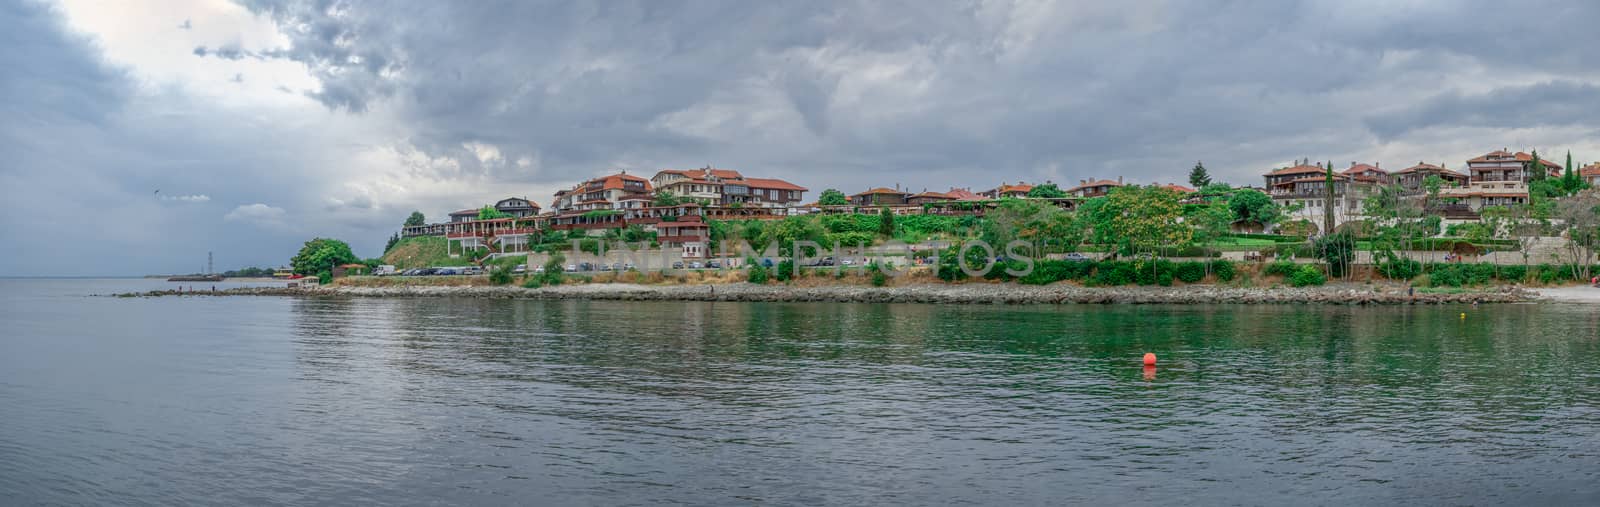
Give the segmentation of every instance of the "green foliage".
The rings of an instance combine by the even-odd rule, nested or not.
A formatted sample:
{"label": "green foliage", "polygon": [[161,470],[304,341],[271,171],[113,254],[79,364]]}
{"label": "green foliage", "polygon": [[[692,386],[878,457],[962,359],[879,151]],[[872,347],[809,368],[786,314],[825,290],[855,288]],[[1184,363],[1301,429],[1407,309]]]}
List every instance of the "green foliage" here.
{"label": "green foliage", "polygon": [[1137,269],[1133,262],[1123,261],[1103,261],[1096,264],[1093,272],[1088,281],[1089,286],[1118,286],[1136,283]]}
{"label": "green foliage", "polygon": [[874,233],[864,232],[847,232],[843,233],[830,233],[824,235],[824,242],[825,248],[831,248],[833,244],[838,244],[843,248],[852,247],[860,245],[870,246],[876,242],[876,236]]}
{"label": "green foliage", "polygon": [[884,287],[887,283],[888,277],[876,262],[868,264],[867,268],[871,273],[870,277],[871,283],[874,287]]}
{"label": "green foliage", "polygon": [[1499,266],[1495,278],[1509,282],[1521,282],[1526,280],[1528,272],[1527,266],[1519,265],[1505,265]]}
{"label": "green foliage", "polygon": [[332,268],[339,265],[359,262],[359,258],[354,255],[347,243],[335,239],[321,238],[315,238],[304,244],[302,248],[290,261],[290,265],[295,273],[303,275],[317,274],[323,272],[331,272]]}
{"label": "green foliage", "polygon": [[1210,270],[1216,276],[1218,280],[1225,282],[1230,282],[1236,277],[1236,266],[1232,261],[1225,259],[1217,259],[1210,261]]}
{"label": "green foliage", "polygon": [[1212,180],[1209,176],[1207,171],[1202,162],[1197,161],[1194,167],[1192,168],[1188,179],[1192,186],[1197,189],[1202,189],[1212,184]]}
{"label": "green foliage", "polygon": [[848,199],[843,193],[836,189],[829,188],[822,191],[818,200],[818,205],[823,206],[842,206],[848,204]]}
{"label": "green foliage", "polygon": [[401,239],[399,233],[394,233],[387,241],[385,247],[383,251],[386,253],[393,249],[397,245]]}
{"label": "green foliage", "polygon": [[544,265],[543,273],[538,273],[536,277],[541,285],[559,285],[564,281],[565,275],[565,256],[559,253],[552,253]]}
{"label": "green foliage", "polygon": [[1277,260],[1266,265],[1263,269],[1262,274],[1269,276],[1275,275],[1287,278],[1291,276],[1299,269],[1299,265],[1292,261],[1288,260]]}
{"label": "green foliage", "polygon": [[231,270],[223,272],[223,276],[227,278],[250,278],[269,277],[273,275],[274,270],[270,268],[251,267],[247,267],[237,270]]}
{"label": "green foliage", "polygon": [[1062,198],[1067,197],[1067,193],[1059,188],[1055,183],[1047,183],[1035,186],[1025,195],[1030,198]]}
{"label": "green foliage", "polygon": [[541,277],[535,276],[531,276],[524,279],[521,285],[522,288],[533,289],[541,288],[543,284]]}
{"label": "green foliage", "polygon": [[895,230],[895,217],[891,210],[887,207],[880,208],[878,234],[885,237],[893,237]]}
{"label": "green foliage", "polygon": [[1206,273],[1206,264],[1202,262],[1193,261],[1178,263],[1176,270],[1176,278],[1185,283],[1196,283],[1201,281],[1204,277]]}
{"label": "green foliage", "polygon": [[505,218],[509,218],[510,215],[503,213],[491,206],[486,205],[479,210],[477,220],[488,220]]}
{"label": "green foliage", "polygon": [[747,282],[754,284],[766,284],[769,278],[769,273],[767,268],[755,262],[748,262],[749,268],[747,271]]}
{"label": "green foliage", "polygon": [[677,206],[683,203],[683,200],[669,191],[661,190],[655,193],[652,197],[652,205],[656,207],[666,207]]}
{"label": "green foliage", "polygon": [[330,271],[321,271],[316,274],[320,284],[326,284],[331,283],[332,279],[332,275]]}
{"label": "green foliage", "polygon": [[1228,199],[1227,204],[1236,221],[1250,221],[1265,224],[1272,224],[1277,222],[1282,216],[1281,210],[1266,193],[1252,189],[1245,189],[1234,192]]}
{"label": "green foliage", "polygon": [[509,284],[513,281],[512,272],[514,267],[504,264],[497,264],[491,269],[488,278],[492,285],[505,285]]}
{"label": "green foliage", "polygon": [[1397,280],[1409,280],[1423,273],[1423,266],[1421,262],[1399,256],[1391,252],[1386,252],[1384,258],[1379,262],[1377,267],[1379,274],[1386,278]]}
{"label": "green foliage", "polygon": [[1318,286],[1322,285],[1326,282],[1326,278],[1323,273],[1322,270],[1313,265],[1301,265],[1289,278],[1289,283],[1295,287]]}
{"label": "green foliage", "polygon": [[1122,253],[1148,252],[1164,245],[1180,245],[1190,242],[1194,229],[1180,222],[1182,210],[1177,193],[1162,186],[1130,186],[1116,187],[1103,199],[1092,199],[1079,209],[1078,221],[1093,232],[1088,236],[1092,243],[1113,248]]}
{"label": "green foliage", "polygon": [[777,263],[773,277],[782,282],[787,282],[792,278],[795,270],[795,265],[792,258],[786,258]]}
{"label": "green foliage", "polygon": [[1350,265],[1355,261],[1355,241],[1353,235],[1347,232],[1340,232],[1318,238],[1315,245],[1318,256],[1328,264],[1330,274],[1336,278],[1342,278],[1348,272]]}
{"label": "green foliage", "polygon": [[404,222],[404,226],[418,226],[426,224],[426,217],[419,211],[413,211]]}

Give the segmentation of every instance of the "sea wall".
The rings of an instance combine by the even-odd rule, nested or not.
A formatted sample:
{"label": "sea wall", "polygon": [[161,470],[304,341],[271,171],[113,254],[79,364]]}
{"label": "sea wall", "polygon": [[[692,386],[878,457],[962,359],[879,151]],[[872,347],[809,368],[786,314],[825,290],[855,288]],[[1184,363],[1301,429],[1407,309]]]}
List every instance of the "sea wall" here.
{"label": "sea wall", "polygon": [[236,288],[215,292],[182,293],[169,290],[118,296],[227,296],[250,295],[318,297],[569,299],[586,300],[673,301],[830,302],[968,304],[1401,304],[1504,303],[1538,301],[1539,294],[1513,286],[1454,293],[1419,293],[1409,296],[1403,288],[1359,285],[1294,288],[1240,288],[1200,285],[1177,287],[1128,287],[1094,288],[1071,285],[1030,286],[1010,284],[973,283],[969,284],[928,284],[887,287],[839,286],[805,287],[742,284],[694,285],[581,284],[531,289],[517,287],[449,286],[335,287],[303,289],[273,288]]}

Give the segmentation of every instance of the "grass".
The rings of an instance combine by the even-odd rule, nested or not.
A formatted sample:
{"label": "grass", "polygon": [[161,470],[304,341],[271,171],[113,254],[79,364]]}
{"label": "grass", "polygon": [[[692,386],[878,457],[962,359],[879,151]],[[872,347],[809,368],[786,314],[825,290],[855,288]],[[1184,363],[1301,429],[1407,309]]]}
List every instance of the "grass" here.
{"label": "grass", "polygon": [[449,266],[467,266],[473,264],[464,256],[453,258],[446,254],[446,238],[434,236],[420,236],[418,237],[404,238],[385,254],[382,258],[384,264],[393,265],[400,269]]}

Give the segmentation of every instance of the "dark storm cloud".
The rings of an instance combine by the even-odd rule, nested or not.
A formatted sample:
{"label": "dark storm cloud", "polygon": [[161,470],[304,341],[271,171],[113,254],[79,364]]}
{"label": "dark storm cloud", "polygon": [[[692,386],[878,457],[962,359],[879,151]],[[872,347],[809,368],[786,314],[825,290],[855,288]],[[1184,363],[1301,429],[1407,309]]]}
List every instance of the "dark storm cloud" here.
{"label": "dark storm cloud", "polygon": [[1510,86],[1475,95],[1456,93],[1442,94],[1412,107],[1370,118],[1368,123],[1375,132],[1386,138],[1393,138],[1418,129],[1437,126],[1479,127],[1503,127],[1507,126],[1530,127],[1579,125],[1594,126],[1596,111],[1587,105],[1600,104],[1600,85],[1567,81],[1539,83],[1525,86]]}
{"label": "dark storm cloud", "polygon": [[[313,96],[331,108],[359,112],[388,99],[423,128],[415,142],[429,152],[446,153],[469,141],[490,142],[513,156],[537,152],[549,167],[588,174],[628,159],[657,166],[708,162],[787,174],[814,187],[906,180],[923,171],[968,171],[966,184],[1055,175],[1067,179],[1120,172],[1133,177],[1173,180],[1196,159],[1206,159],[1240,182],[1251,182],[1262,167],[1249,165],[1323,152],[1357,153],[1412,129],[1489,118],[1470,109],[1546,96],[1551,106],[1585,97],[1586,83],[1492,92],[1482,101],[1439,87],[1439,78],[1477,70],[1576,72],[1593,63],[1595,6],[1583,3],[1417,3],[1385,10],[1347,2],[1168,2],[1123,6],[1052,4],[1057,12],[1032,12],[1025,4],[949,2],[468,2],[337,3],[258,0],[246,4],[277,19],[294,42],[284,56],[306,63],[324,84]],[[1482,20],[1529,30],[1483,30]],[[1567,123],[1594,120],[1561,114]]]}

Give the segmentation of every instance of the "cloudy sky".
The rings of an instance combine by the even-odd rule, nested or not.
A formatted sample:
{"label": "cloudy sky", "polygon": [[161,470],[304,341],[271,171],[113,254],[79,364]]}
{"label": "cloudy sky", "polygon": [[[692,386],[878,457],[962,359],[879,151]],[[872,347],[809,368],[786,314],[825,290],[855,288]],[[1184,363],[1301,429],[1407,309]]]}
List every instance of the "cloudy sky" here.
{"label": "cloudy sky", "polygon": [[1599,160],[1600,2],[1406,0],[1057,2],[1005,1],[720,2],[716,1],[412,1],[178,0],[139,2],[0,0],[0,182],[5,195],[0,237],[13,253],[0,257],[0,275],[138,274],[197,270],[214,250],[220,268],[284,264],[302,242],[317,235],[346,239],[363,256],[378,256],[384,240],[413,208],[431,217],[516,194],[546,205],[555,189],[606,172],[713,166],[784,178],[812,189],[900,185],[914,190],[1122,176],[1134,182],[1180,182],[1197,159],[1234,184],[1259,184],[1259,173],[1295,159],[1375,162],[1393,170],[1424,160],[1460,169],[1466,159],[1502,147]]}

